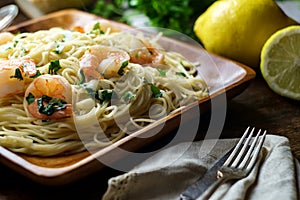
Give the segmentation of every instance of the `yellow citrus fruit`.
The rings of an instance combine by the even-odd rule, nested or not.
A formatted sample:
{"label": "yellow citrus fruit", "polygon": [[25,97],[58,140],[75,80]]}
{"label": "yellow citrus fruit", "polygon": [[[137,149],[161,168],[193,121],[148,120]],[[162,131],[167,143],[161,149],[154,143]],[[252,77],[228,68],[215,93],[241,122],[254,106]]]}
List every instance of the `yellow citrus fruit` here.
{"label": "yellow citrus fruit", "polygon": [[290,26],[276,32],[269,38],[265,44],[262,49],[261,56],[261,71],[264,78],[272,90],[281,95],[296,100],[300,100],[300,26]]}
{"label": "yellow citrus fruit", "polygon": [[203,14],[199,16],[194,25],[194,32],[208,51],[233,59],[254,68],[259,67],[260,59],[260,55],[262,47],[266,41],[274,32],[287,26],[297,24],[297,22],[287,16],[273,0],[218,0],[209,7]]}

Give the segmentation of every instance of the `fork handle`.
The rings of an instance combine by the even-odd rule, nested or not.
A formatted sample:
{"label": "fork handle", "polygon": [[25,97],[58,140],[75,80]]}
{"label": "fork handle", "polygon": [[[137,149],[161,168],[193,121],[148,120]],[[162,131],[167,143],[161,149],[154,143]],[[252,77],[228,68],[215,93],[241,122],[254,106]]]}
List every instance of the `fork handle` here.
{"label": "fork handle", "polygon": [[223,177],[218,179],[217,180],[217,181],[212,184],[201,196],[199,199],[196,199],[199,200],[201,199],[202,200],[210,199],[209,198],[215,191],[220,185],[228,181],[229,179],[230,181],[230,177]]}

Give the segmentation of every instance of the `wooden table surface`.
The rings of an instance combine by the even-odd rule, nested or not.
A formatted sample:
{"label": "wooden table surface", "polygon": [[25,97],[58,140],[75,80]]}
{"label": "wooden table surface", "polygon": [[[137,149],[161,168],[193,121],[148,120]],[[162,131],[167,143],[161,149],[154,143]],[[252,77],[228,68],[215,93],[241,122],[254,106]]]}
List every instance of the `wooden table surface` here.
{"label": "wooden table surface", "polygon": [[[268,130],[269,134],[281,135],[287,137],[290,141],[291,148],[294,155],[297,159],[300,159],[300,106],[300,102],[287,99],[278,95],[271,91],[263,79],[259,71],[260,70],[256,70],[257,74],[256,78],[252,81],[248,88],[239,95],[228,102],[226,119],[222,134],[223,138],[231,138],[240,136],[242,131],[248,126],[253,126]],[[40,185],[22,176],[0,163],[0,199],[20,199],[24,200],[29,199],[100,199],[103,193],[106,189],[107,180],[111,177],[122,173],[109,168],[103,170],[77,182],[68,185],[56,187]],[[28,19],[21,11],[13,23],[17,24]],[[13,3],[13,0],[0,0],[0,6]]]}

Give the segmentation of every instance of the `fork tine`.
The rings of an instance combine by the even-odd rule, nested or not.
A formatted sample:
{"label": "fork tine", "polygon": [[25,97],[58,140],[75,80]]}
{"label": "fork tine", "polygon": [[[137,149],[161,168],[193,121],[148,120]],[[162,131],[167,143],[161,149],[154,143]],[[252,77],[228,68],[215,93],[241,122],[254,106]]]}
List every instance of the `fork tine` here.
{"label": "fork tine", "polygon": [[223,165],[224,166],[228,166],[231,162],[235,156],[236,156],[239,151],[239,150],[247,135],[250,128],[249,126],[245,131],[243,135],[236,146],[235,147],[234,149],[228,158]]}
{"label": "fork tine", "polygon": [[247,152],[247,153],[240,164],[239,164],[238,168],[242,169],[243,168],[244,168],[248,161],[254,149],[254,148],[256,145],[261,132],[261,129],[259,129],[259,130],[254,140],[253,140],[251,145]]}
{"label": "fork tine", "polygon": [[240,162],[246,151],[246,149],[247,149],[250,142],[255,128],[252,128],[252,129],[245,143],[244,143],[242,148],[238,155],[232,164],[231,167],[237,167],[237,166]]}
{"label": "fork tine", "polygon": [[246,169],[246,171],[249,170],[251,170],[254,165],[256,162],[258,156],[263,145],[266,135],[267,131],[265,130],[263,134],[260,138],[260,140],[256,148],[250,161]]}

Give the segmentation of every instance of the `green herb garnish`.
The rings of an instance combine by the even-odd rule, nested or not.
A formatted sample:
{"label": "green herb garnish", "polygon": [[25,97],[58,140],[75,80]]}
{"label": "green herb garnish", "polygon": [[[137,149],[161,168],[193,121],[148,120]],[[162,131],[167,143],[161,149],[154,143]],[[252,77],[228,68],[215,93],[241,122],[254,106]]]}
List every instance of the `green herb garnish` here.
{"label": "green herb garnish", "polygon": [[166,70],[158,69],[157,67],[157,69],[161,76],[166,76]]}
{"label": "green herb garnish", "polygon": [[105,32],[101,29],[100,24],[98,21],[94,26],[92,30],[97,31],[99,31],[100,34],[104,34]]}
{"label": "green herb garnish", "polygon": [[98,90],[96,93],[98,98],[97,99],[101,101],[99,102],[110,101],[112,99],[113,91],[114,90],[110,90],[104,89],[106,90]]}
{"label": "green herb garnish", "polygon": [[152,93],[152,97],[157,98],[164,96],[163,95],[160,89],[155,86],[156,85],[150,84],[151,90],[153,94]]}
{"label": "green herb garnish", "polygon": [[31,93],[30,92],[26,98],[26,100],[28,104],[29,105],[35,101],[35,98],[33,94]]}
{"label": "green herb garnish", "polygon": [[137,51],[134,55],[135,58],[138,58],[139,57],[139,53]]}
{"label": "green herb garnish", "polygon": [[160,89],[153,84],[148,82],[148,80],[144,77],[142,77],[142,80],[145,85],[149,85],[151,89],[152,93],[152,97],[157,98],[162,97],[163,94],[162,93]]}
{"label": "green herb garnish", "polygon": [[53,51],[57,54],[61,54],[64,48],[64,45],[62,44],[57,44],[56,49]]}
{"label": "green herb garnish", "polygon": [[51,61],[48,69],[48,74],[54,75],[58,73],[56,72],[60,71],[58,70],[62,68],[60,65],[59,60],[54,60],[56,61]]}
{"label": "green herb garnish", "polygon": [[181,67],[182,65],[185,69],[185,66],[183,62],[184,61],[180,61]]}
{"label": "green herb garnish", "polygon": [[[65,105],[67,104],[66,101],[62,100],[63,99],[52,98],[48,96],[44,95],[43,96],[37,99],[37,101],[39,112],[48,116],[50,116],[55,112],[61,110],[66,109],[67,106]],[[46,103],[44,106],[44,102]]]}
{"label": "green herb garnish", "polygon": [[126,92],[122,97],[122,100],[127,103],[129,102],[136,97],[136,94],[135,94],[130,91]]}
{"label": "green herb garnish", "polygon": [[12,77],[11,75],[10,78],[16,78],[20,80],[23,80],[23,77],[20,69],[18,68],[15,69],[15,73]]}
{"label": "green herb garnish", "polygon": [[82,69],[79,70],[80,76],[80,80],[77,84],[79,85],[85,83],[86,81],[85,75]]}
{"label": "green herb garnish", "polygon": [[15,48],[19,42],[18,40],[15,40],[13,44],[14,49]]}
{"label": "green herb garnish", "polygon": [[36,78],[41,75],[42,75],[40,71],[38,69],[37,72],[35,75],[28,77],[31,78]]}
{"label": "green herb garnish", "polygon": [[128,66],[129,62],[130,61],[124,61],[122,64],[122,65],[118,71],[118,73],[120,76],[124,75],[124,69]]}
{"label": "green herb garnish", "polygon": [[180,76],[187,77],[185,73],[181,72],[176,72],[176,75]]}

